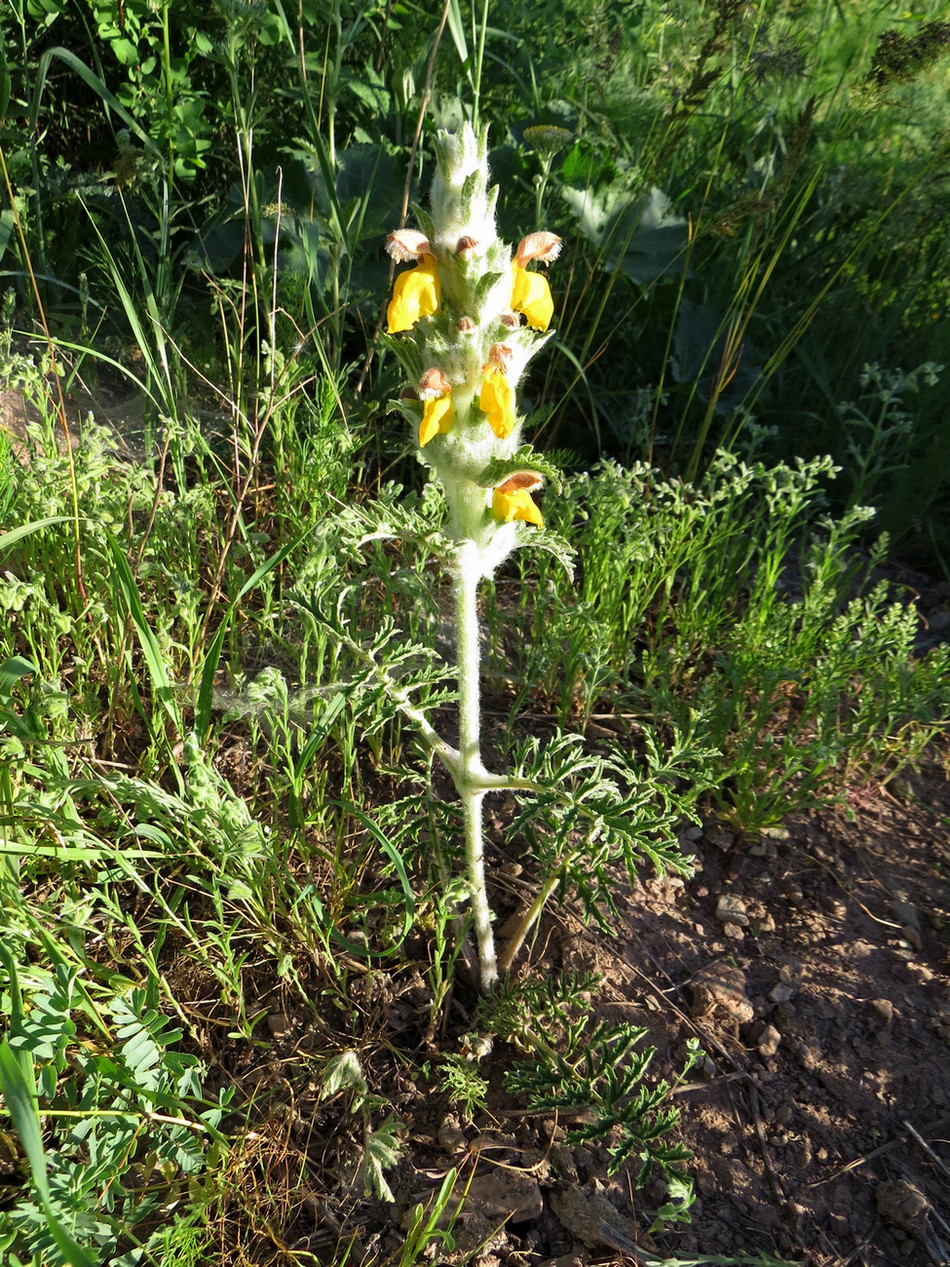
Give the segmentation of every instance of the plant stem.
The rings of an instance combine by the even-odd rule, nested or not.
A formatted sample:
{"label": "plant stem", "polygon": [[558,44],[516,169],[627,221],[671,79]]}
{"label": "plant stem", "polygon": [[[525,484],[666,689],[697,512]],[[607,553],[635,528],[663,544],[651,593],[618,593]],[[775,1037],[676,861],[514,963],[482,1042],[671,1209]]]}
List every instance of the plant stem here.
{"label": "plant stem", "polygon": [[479,959],[481,989],[488,990],[498,978],[490,911],[485,883],[482,808],[485,791],[482,781],[483,769],[480,753],[480,655],[477,598],[481,569],[480,551],[474,540],[460,542],[453,571],[453,591],[456,621],[459,698],[459,768],[454,777],[463,808],[467,868],[471,891],[472,912]]}

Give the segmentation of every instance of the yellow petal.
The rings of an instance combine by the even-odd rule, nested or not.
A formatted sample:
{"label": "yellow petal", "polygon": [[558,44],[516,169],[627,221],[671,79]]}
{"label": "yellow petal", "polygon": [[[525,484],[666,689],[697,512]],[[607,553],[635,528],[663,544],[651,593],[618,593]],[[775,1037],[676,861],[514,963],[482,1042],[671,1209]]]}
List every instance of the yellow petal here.
{"label": "yellow petal", "polygon": [[543,520],[540,510],[533,500],[530,493],[525,490],[506,492],[499,488],[494,491],[492,503],[492,511],[495,517],[505,522],[516,520],[524,520],[543,528]]}
{"label": "yellow petal", "polygon": [[542,332],[547,329],[553,315],[553,301],[547,279],[539,273],[531,272],[514,262],[512,266],[513,274],[512,308],[516,311],[524,314],[530,326]]}
{"label": "yellow petal", "polygon": [[419,446],[424,447],[436,434],[447,434],[451,429],[455,420],[455,408],[450,394],[440,396],[424,401],[423,416],[419,430]]}
{"label": "yellow petal", "polygon": [[441,285],[437,263],[434,256],[425,254],[414,268],[405,271],[396,278],[392,298],[388,307],[387,316],[388,333],[393,334],[408,330],[419,320],[438,311],[441,298]]}
{"label": "yellow petal", "polygon": [[501,370],[493,366],[488,366],[483,380],[479,397],[479,407],[487,415],[490,426],[498,438],[505,439],[515,426],[515,397],[514,388]]}

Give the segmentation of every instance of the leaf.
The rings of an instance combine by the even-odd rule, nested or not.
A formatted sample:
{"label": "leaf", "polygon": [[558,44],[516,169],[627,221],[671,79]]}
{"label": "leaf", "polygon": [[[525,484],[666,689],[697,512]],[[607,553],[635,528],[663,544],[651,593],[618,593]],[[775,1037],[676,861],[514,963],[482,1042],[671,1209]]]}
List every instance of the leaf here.
{"label": "leaf", "polygon": [[358,1057],[353,1050],[347,1049],[329,1061],[324,1070],[321,1098],[328,1098],[346,1089],[356,1092],[355,1109],[362,1101],[369,1090],[362,1071]]}
{"label": "leaf", "polygon": [[68,1267],[97,1267],[96,1260],[85,1252],[69,1233],[57,1216],[51,1202],[51,1195],[31,1061],[28,1075],[26,1062],[13,1051],[7,1041],[0,1042],[0,1090],[28,1160],[36,1193],[46,1219],[48,1229]]}
{"label": "leaf", "polygon": [[668,281],[673,279],[672,267],[687,245],[686,220],[672,211],[669,197],[656,186],[644,193],[636,193],[622,184],[613,184],[601,189],[565,187],[562,194],[577,218],[580,230],[601,252],[601,263],[606,270],[622,272],[638,285],[644,286],[665,276]]}
{"label": "leaf", "polygon": [[364,1163],[364,1184],[367,1196],[371,1194],[388,1202],[395,1202],[395,1197],[383,1174],[383,1170],[391,1168],[397,1163],[403,1150],[402,1145],[395,1137],[395,1132],[404,1126],[390,1114],[377,1130],[368,1132],[365,1142]]}
{"label": "leaf", "polygon": [[73,522],[70,516],[53,516],[25,524],[4,533],[0,534],[0,551],[7,549],[20,539],[44,528],[58,523]]}
{"label": "leaf", "polygon": [[13,656],[0,663],[0,701],[7,702],[10,698],[13,688],[19,680],[26,676],[38,674],[38,670],[32,663],[20,656]]}
{"label": "leaf", "polygon": [[561,564],[570,579],[573,579],[575,551],[569,542],[558,534],[546,529],[539,530],[531,525],[519,522],[516,526],[516,548],[532,547],[549,553]]}
{"label": "leaf", "polygon": [[137,634],[150,674],[153,693],[164,709],[172,724],[176,736],[184,735],[184,722],[160,645],[145,616],[134,575],[124,552],[117,542],[110,537],[108,542],[113,558],[113,580],[117,587]]}
{"label": "leaf", "polygon": [[493,457],[485,468],[478,482],[481,487],[492,488],[496,487],[512,474],[527,470],[536,472],[548,481],[558,494],[563,487],[562,474],[557,466],[529,445],[522,445],[511,458]]}
{"label": "leaf", "polygon": [[[11,79],[5,55],[4,41],[0,41],[0,124],[4,120],[9,103],[11,88]],[[0,245],[0,255],[2,255],[2,245]]]}

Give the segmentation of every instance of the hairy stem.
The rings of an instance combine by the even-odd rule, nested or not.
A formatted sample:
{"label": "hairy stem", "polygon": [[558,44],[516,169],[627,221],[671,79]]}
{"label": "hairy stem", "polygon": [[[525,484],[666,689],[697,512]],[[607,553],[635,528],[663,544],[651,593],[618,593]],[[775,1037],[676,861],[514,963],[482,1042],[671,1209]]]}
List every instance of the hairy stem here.
{"label": "hairy stem", "polygon": [[480,753],[480,656],[477,602],[478,584],[481,576],[480,553],[474,541],[465,541],[459,546],[453,573],[453,589],[456,622],[459,695],[459,769],[454,776],[463,809],[467,870],[470,885],[474,928],[479,957],[481,989],[488,990],[497,980],[498,976],[490,911],[485,883],[482,803],[485,793],[482,777],[484,773]]}

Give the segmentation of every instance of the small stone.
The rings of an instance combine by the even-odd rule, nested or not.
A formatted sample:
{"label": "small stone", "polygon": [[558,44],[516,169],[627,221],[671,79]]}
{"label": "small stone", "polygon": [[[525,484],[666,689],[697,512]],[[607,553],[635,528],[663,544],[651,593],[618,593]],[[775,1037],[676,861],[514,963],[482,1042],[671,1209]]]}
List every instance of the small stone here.
{"label": "small stone", "polygon": [[693,1009],[694,1016],[715,1015],[726,1021],[741,1025],[750,1022],[754,1016],[754,1009],[745,992],[746,981],[744,972],[738,967],[727,963],[718,963],[702,968],[692,983]]}
{"label": "small stone", "polygon": [[739,941],[743,940],[745,933],[743,927],[735,923],[727,922],[723,928],[723,935],[728,938]]}
{"label": "small stone", "polygon": [[712,1171],[700,1171],[695,1184],[705,1197],[716,1196],[719,1189],[717,1178],[713,1175]]}
{"label": "small stone", "polygon": [[913,949],[920,951],[923,947],[923,943],[921,935],[917,928],[909,924],[902,925],[902,930],[904,937]]}
{"label": "small stone", "polygon": [[885,998],[876,998],[871,1000],[869,1005],[874,1013],[888,1026],[892,1023],[894,1014],[893,1002]]}
{"label": "small stone", "polygon": [[266,1019],[267,1027],[272,1037],[277,1038],[285,1036],[293,1028],[293,1022],[283,1012],[275,1012],[268,1015]]}
{"label": "small stone", "polygon": [[778,982],[769,993],[768,997],[770,1001],[776,1004],[781,1004],[789,1002],[795,995],[797,991],[790,983]]}
{"label": "small stone", "polygon": [[844,1237],[848,1235],[850,1228],[849,1221],[846,1215],[835,1211],[829,1212],[829,1225],[833,1234],[838,1237]]}
{"label": "small stone", "polygon": [[542,1195],[537,1182],[527,1175],[509,1171],[497,1171],[476,1176],[468,1186],[464,1198],[466,1210],[476,1209],[491,1221],[504,1218],[515,1224],[529,1222],[540,1217],[543,1207]]}
{"label": "small stone", "polygon": [[725,852],[731,849],[735,843],[735,834],[720,824],[712,824],[704,830],[703,837],[707,843]]}
{"label": "small stone", "polygon": [[757,1049],[762,1058],[770,1058],[776,1054],[781,1041],[781,1033],[775,1026],[768,1024],[764,1028],[757,1044]]}
{"label": "small stone", "polygon": [[903,1179],[892,1181],[886,1181],[878,1184],[875,1190],[875,1203],[878,1213],[888,1222],[908,1232],[919,1235],[923,1232],[927,1215],[931,1207],[925,1196],[912,1184]]}
{"label": "small stone", "polygon": [[438,1140],[440,1145],[447,1153],[454,1154],[462,1152],[467,1148],[468,1142],[465,1134],[461,1127],[459,1118],[453,1114],[449,1114],[443,1120],[438,1129]]}
{"label": "small stone", "polygon": [[750,923],[745,903],[738,897],[728,894],[721,894],[718,900],[715,914],[717,919],[727,925],[731,924],[745,927]]}
{"label": "small stone", "polygon": [[917,908],[900,896],[895,895],[888,904],[891,913],[897,921],[903,925],[919,929],[920,925],[920,914]]}

